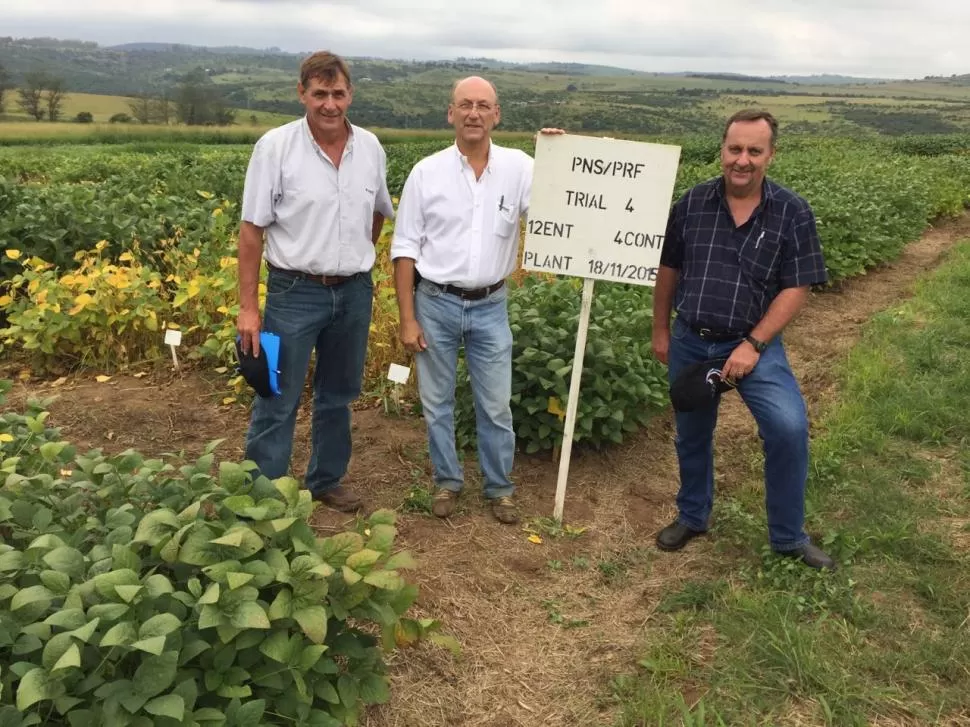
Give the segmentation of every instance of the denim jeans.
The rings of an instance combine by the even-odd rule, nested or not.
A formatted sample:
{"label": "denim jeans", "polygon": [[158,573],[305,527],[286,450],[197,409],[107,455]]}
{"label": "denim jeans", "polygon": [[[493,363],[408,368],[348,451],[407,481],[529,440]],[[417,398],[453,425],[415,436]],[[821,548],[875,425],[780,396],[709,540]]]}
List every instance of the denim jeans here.
{"label": "denim jeans", "polygon": [[416,317],[423,330],[429,348],[417,354],[416,363],[421,401],[428,432],[430,457],[436,486],[458,492],[463,486],[463,474],[456,451],[454,418],[456,371],[459,349],[463,342],[475,406],[479,462],[484,478],[484,494],[487,499],[509,496],[515,491],[510,478],[513,463],[515,440],[510,404],[511,394],[512,334],[508,322],[506,286],[480,300],[468,301],[444,292],[429,282],[421,281],[415,295]]}
{"label": "denim jeans", "polygon": [[340,284],[327,286],[272,269],[268,277],[263,329],[280,335],[280,397],[255,399],[246,444],[246,458],[254,461],[265,476],[274,479],[286,474],[289,467],[296,418],[312,351],[316,350],[310,459],[306,475],[306,486],[311,492],[319,493],[337,486],[346,472],[351,453],[351,421],[350,404],[360,395],[372,307],[373,285],[370,273],[361,273]]}
{"label": "denim jeans", "polygon": [[[809,541],[803,530],[805,489],[807,476],[809,443],[807,414],[804,401],[787,359],[780,336],[776,337],[766,348],[752,372],[740,379],[737,391],[756,420],[765,455],[765,497],[770,545],[776,551],[794,550]],[[707,409],[676,413],[676,448],[679,460],[681,484],[677,499],[680,522],[693,530],[706,530],[713,503],[714,487],[713,438],[719,401]],[[679,319],[675,319],[671,333],[668,374],[671,382],[689,364],[709,359],[727,358],[741,340],[714,343],[704,341]]]}

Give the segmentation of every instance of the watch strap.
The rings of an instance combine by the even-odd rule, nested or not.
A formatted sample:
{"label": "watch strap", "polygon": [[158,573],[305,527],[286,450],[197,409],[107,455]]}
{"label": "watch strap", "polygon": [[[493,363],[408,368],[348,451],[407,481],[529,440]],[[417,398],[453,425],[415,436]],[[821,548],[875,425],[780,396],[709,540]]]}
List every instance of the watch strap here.
{"label": "watch strap", "polygon": [[763,352],[767,347],[767,343],[760,341],[752,336],[748,334],[745,338],[746,341],[752,345],[759,354]]}

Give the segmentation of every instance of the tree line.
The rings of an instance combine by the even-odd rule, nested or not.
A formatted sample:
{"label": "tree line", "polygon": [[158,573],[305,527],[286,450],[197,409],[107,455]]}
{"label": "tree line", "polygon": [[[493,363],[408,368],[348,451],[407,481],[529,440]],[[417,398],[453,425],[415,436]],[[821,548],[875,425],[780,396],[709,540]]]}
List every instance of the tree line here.
{"label": "tree line", "polygon": [[[175,88],[156,94],[141,94],[129,102],[129,113],[118,113],[111,117],[111,122],[137,122],[145,124],[168,124],[173,121],[188,125],[231,125],[235,119],[235,110],[228,105],[223,93],[201,68],[187,73]],[[20,83],[15,84],[10,73],[0,63],[0,114],[5,114],[10,98],[11,91],[16,91],[16,105],[28,116],[38,121],[59,121],[63,115],[63,104],[68,95],[67,85],[62,77],[43,70],[25,72]],[[82,111],[74,119],[80,122],[92,122],[93,118],[90,112]]]}

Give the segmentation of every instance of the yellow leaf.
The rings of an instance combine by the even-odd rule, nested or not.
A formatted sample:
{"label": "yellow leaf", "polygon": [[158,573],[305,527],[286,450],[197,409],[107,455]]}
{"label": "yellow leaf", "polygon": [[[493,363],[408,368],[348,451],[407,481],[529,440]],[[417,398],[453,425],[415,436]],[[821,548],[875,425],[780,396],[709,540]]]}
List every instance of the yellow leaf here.
{"label": "yellow leaf", "polygon": [[60,469],[60,475],[63,477],[68,477],[72,475],[73,471],[69,469]]}
{"label": "yellow leaf", "polygon": [[128,262],[133,261],[133,255],[129,252],[126,251],[119,255],[119,261]]}
{"label": "yellow leaf", "polygon": [[213,193],[207,191],[197,190],[197,194],[204,199],[208,200],[214,197]]}
{"label": "yellow leaf", "polygon": [[8,249],[4,252],[9,259],[16,260],[20,258],[22,254],[21,250],[15,249]]}
{"label": "yellow leaf", "polygon": [[10,305],[13,299],[10,295],[4,295],[0,297],[0,307],[4,307]]}
{"label": "yellow leaf", "polygon": [[223,374],[227,373],[228,369],[227,367],[223,366],[221,367],[216,368],[213,370],[217,373]]}
{"label": "yellow leaf", "polygon": [[112,376],[104,375],[98,375],[95,380],[99,383],[104,383],[110,380]]}
{"label": "yellow leaf", "polygon": [[217,308],[217,312],[224,314],[229,314],[229,309],[225,306],[220,306]]}
{"label": "yellow leaf", "polygon": [[223,405],[228,405],[233,403],[237,400],[236,399],[235,397],[224,397],[222,401]]}
{"label": "yellow leaf", "polygon": [[549,397],[548,402],[547,412],[557,416],[561,421],[566,417],[566,413],[562,408],[560,400],[556,397]]}
{"label": "yellow leaf", "polygon": [[0,433],[0,442],[10,442],[14,441],[14,437],[8,433]]}
{"label": "yellow leaf", "polygon": [[104,250],[108,245],[108,241],[106,240],[102,240],[97,243],[96,242],[95,249],[100,252]]}
{"label": "yellow leaf", "polygon": [[197,258],[201,256],[201,252],[199,248],[194,248],[193,252],[193,256]]}
{"label": "yellow leaf", "polygon": [[139,372],[134,374],[133,375],[134,378],[139,379],[144,377],[148,374],[145,372]]}
{"label": "yellow leaf", "polygon": [[528,537],[529,542],[536,544],[542,544],[542,538],[535,534],[533,534]]}
{"label": "yellow leaf", "polygon": [[224,211],[220,208],[215,208],[217,209],[213,210],[212,215],[214,217],[218,217],[222,215]]}

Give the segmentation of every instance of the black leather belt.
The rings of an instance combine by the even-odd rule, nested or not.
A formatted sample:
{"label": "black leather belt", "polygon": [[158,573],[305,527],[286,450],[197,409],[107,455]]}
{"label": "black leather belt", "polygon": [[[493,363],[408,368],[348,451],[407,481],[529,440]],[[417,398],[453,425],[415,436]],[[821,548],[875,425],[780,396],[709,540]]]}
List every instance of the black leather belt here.
{"label": "black leather belt", "polygon": [[504,279],[492,285],[486,287],[471,289],[467,289],[452,285],[444,285],[422,278],[430,284],[436,287],[442,291],[456,296],[464,300],[479,300],[502,288],[505,283]]}
{"label": "black leather belt", "polygon": [[747,335],[747,331],[731,331],[724,329],[719,329],[692,324],[684,321],[687,326],[700,338],[705,341],[714,342],[723,342],[742,339]]}
{"label": "black leather belt", "polygon": [[357,274],[344,276],[340,275],[331,275],[313,274],[300,271],[296,271],[280,268],[267,262],[268,269],[274,272],[279,273],[302,280],[306,280],[319,283],[326,286],[331,286],[340,284],[349,281]]}

